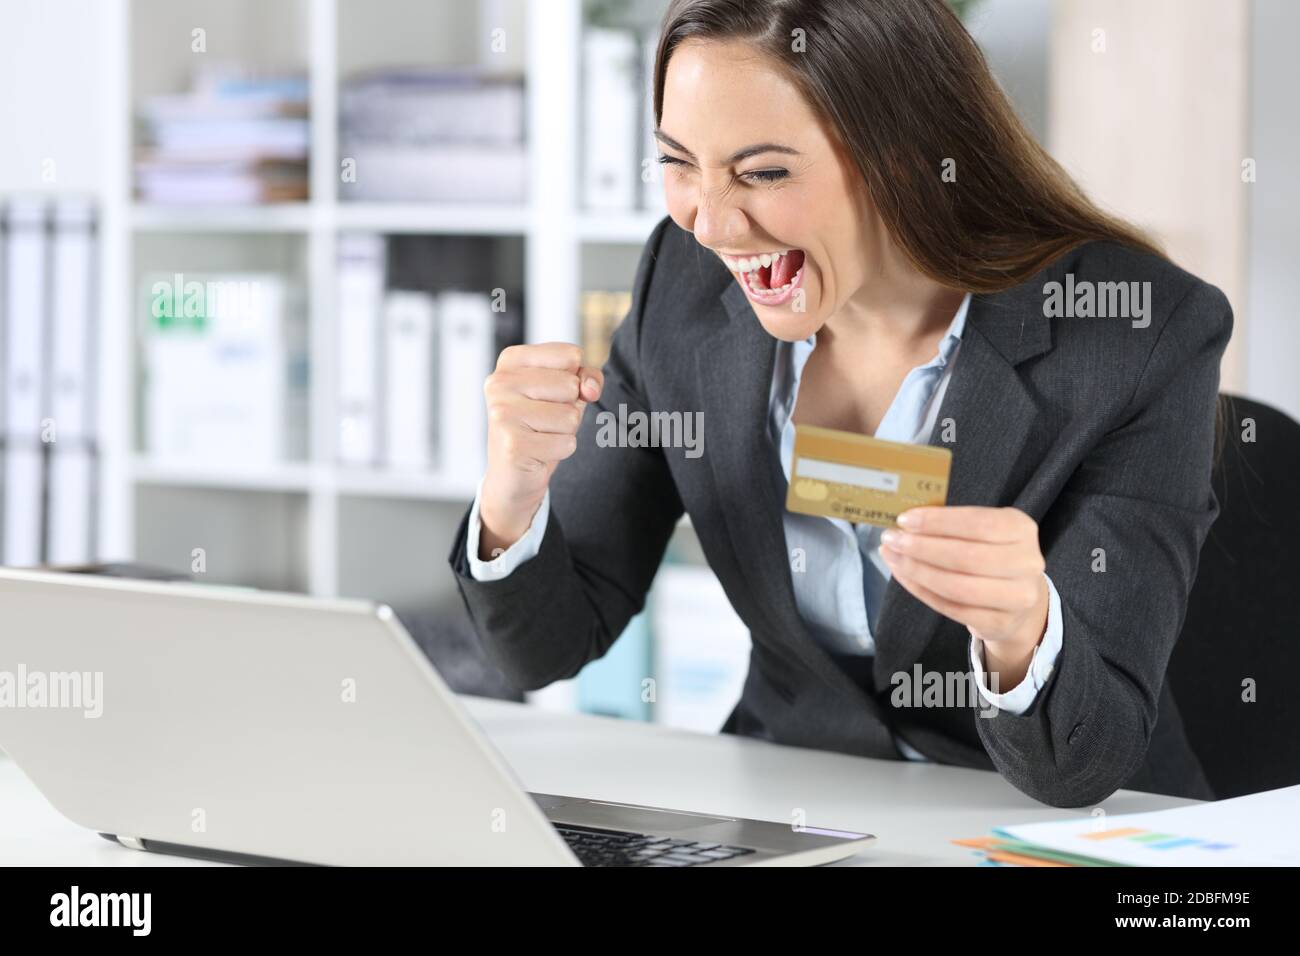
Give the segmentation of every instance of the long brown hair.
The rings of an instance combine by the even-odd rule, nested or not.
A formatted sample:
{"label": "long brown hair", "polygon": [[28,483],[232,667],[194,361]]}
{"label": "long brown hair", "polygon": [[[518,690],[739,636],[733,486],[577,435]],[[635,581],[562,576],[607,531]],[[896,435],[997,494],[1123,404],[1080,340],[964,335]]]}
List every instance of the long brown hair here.
{"label": "long brown hair", "polygon": [[[871,200],[894,239],[922,273],[947,287],[972,292],[999,292],[1024,283],[1067,252],[1090,241],[1106,240],[1167,258],[1161,246],[1144,231],[1098,208],[1025,128],[993,76],[977,44],[944,0],[672,0],[664,19],[654,67],[654,110],[656,126],[661,121],[666,68],[676,46],[687,39],[744,40],[782,66],[816,113],[829,122],[862,175]],[[1226,436],[1224,397],[1217,402],[1214,460],[1218,462]],[[943,170],[953,170],[957,182],[944,182]]]}
{"label": "long brown hair", "polygon": [[[861,173],[871,199],[891,235],[922,273],[948,287],[973,292],[997,292],[1019,285],[1065,253],[1091,240],[1109,240],[1162,256],[1163,250],[1139,229],[1098,209],[1025,128],[991,73],[978,46],[944,0],[673,0],[665,15],[654,68],[654,108],[656,125],[661,119],[666,68],[676,46],[687,39],[744,40],[784,68],[815,112],[829,122]],[[944,182],[943,171],[953,171],[957,182]]]}

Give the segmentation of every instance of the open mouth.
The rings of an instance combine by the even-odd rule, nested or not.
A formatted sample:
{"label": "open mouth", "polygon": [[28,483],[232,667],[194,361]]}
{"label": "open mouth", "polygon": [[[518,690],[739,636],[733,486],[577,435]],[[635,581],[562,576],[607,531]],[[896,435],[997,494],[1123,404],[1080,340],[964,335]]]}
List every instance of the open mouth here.
{"label": "open mouth", "polygon": [[743,256],[720,255],[724,263],[736,276],[752,300],[766,305],[777,305],[789,299],[801,283],[806,256],[802,250],[790,249]]}

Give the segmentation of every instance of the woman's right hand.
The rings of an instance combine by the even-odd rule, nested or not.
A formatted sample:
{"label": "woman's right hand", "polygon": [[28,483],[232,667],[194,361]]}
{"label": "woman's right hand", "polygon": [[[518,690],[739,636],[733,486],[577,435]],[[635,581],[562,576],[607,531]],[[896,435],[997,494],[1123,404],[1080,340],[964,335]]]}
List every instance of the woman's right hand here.
{"label": "woman's right hand", "polygon": [[599,369],[582,366],[582,349],[567,342],[509,346],[500,353],[495,370],[484,383],[488,423],[488,461],[480,501],[480,560],[490,560],[524,535],[545,495],[550,478],[559,462],[573,454],[577,446],[576,436],[587,403],[597,400],[603,388],[603,374]]}

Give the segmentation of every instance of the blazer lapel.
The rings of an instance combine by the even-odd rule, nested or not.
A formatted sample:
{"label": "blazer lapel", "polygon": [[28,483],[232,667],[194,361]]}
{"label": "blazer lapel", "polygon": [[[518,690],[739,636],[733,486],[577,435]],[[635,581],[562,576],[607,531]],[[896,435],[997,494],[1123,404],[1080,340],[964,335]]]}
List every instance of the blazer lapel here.
{"label": "blazer lapel", "polygon": [[798,613],[784,530],[784,478],[778,453],[768,437],[769,404],[777,342],[760,325],[742,290],[732,281],[706,320],[723,323],[708,336],[696,356],[697,382],[705,416],[706,448],[737,567],[737,576],[748,595],[747,606],[761,617],[752,631],[756,639],[769,634],[763,650],[791,672],[810,672],[835,693],[858,693],[866,714],[855,720],[854,752],[881,758],[896,758],[898,753],[881,706],[868,690],[863,692],[816,641]]}
{"label": "blazer lapel", "polygon": [[712,320],[720,323],[696,354],[696,375],[702,399],[710,465],[742,580],[749,592],[750,606],[761,610],[778,633],[790,640],[770,650],[783,655],[794,649],[802,661],[820,670],[833,663],[820,652],[798,614],[785,542],[783,481],[779,458],[768,437],[769,404],[777,341],[761,327],[742,290],[733,280],[718,301]]}

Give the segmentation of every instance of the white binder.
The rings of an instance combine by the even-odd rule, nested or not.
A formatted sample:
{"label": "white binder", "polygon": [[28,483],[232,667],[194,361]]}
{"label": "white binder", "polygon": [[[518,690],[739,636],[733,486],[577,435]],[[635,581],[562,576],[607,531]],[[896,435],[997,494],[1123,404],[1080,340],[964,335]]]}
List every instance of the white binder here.
{"label": "white binder", "polygon": [[494,362],[493,350],[496,314],[492,312],[489,296],[482,293],[448,291],[440,294],[438,300],[439,343],[438,396],[438,469],[443,480],[473,490],[486,468],[487,417],[483,386]]}
{"label": "white binder", "polygon": [[2,550],[0,558],[7,565],[36,565],[41,561],[43,453],[41,440],[44,390],[43,371],[47,279],[46,266],[48,240],[45,204],[39,199],[22,199],[11,202],[7,213],[3,303],[4,413],[0,426],[4,439],[3,493],[4,497]]}
{"label": "white binder", "polygon": [[94,209],[86,201],[64,200],[55,207],[52,267],[48,393],[54,440],[49,445],[48,471],[47,552],[44,559],[51,564],[80,564],[92,561],[95,455],[93,409],[92,339],[95,310],[93,302],[94,248]]}
{"label": "white binder", "polygon": [[47,478],[49,497],[47,552],[44,561],[54,565],[77,565],[89,563],[95,559],[92,546],[93,534],[96,458],[93,447],[86,441],[71,446],[62,439],[52,447]]}
{"label": "white binder", "polygon": [[653,103],[653,91],[655,58],[660,37],[657,30],[653,30],[641,40],[641,61],[642,107],[640,124],[644,155],[640,159],[642,165],[640,177],[640,204],[643,209],[663,214],[667,211],[663,182],[665,169],[658,161],[660,149],[654,134],[656,125]]}
{"label": "white binder", "polygon": [[339,236],[338,257],[338,428],[337,443],[338,460],[348,464],[370,466],[377,465],[382,424],[379,405],[380,325],[383,309],[385,250],[383,237],[364,233]]}
{"label": "white binder", "polygon": [[95,431],[91,418],[93,378],[90,365],[94,307],[92,297],[93,255],[93,212],[89,203],[66,199],[55,206],[51,294],[50,411],[56,430],[56,444],[66,438],[89,439]]}
{"label": "white binder", "polygon": [[630,210],[638,205],[641,166],[637,155],[644,140],[638,134],[638,121],[641,110],[638,40],[631,32],[589,27],[583,37],[583,203],[587,209]]}
{"label": "white binder", "polygon": [[394,290],[386,293],[384,310],[385,360],[386,461],[392,469],[407,471],[429,471],[433,461],[433,428],[432,383],[435,324],[435,302],[432,296],[423,292]]}

